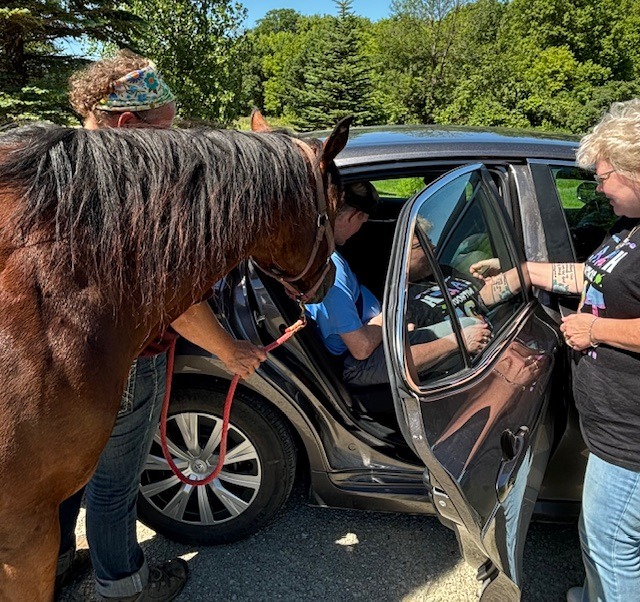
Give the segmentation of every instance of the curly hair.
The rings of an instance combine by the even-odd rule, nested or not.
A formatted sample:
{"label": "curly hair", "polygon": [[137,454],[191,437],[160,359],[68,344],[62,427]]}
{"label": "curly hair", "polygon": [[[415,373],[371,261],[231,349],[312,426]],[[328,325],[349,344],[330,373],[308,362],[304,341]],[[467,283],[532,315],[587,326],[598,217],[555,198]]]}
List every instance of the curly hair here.
{"label": "curly hair", "polygon": [[149,60],[127,49],[123,49],[118,51],[116,56],[93,63],[72,75],[69,80],[70,91],[69,95],[71,107],[85,120],[92,111],[96,103],[110,92],[113,82],[133,71],[144,68],[149,65]]}
{"label": "curly hair", "polygon": [[606,161],[619,173],[634,181],[640,181],[640,99],[633,99],[628,101],[613,103],[601,120],[592,131],[581,139],[577,154],[577,163],[581,168],[594,169],[598,161]]}

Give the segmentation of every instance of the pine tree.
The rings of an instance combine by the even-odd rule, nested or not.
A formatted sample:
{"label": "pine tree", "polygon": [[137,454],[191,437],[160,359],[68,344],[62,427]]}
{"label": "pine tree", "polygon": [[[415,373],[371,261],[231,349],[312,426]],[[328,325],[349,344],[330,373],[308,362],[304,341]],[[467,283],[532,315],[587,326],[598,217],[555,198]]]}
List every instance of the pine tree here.
{"label": "pine tree", "polygon": [[67,79],[71,72],[85,61],[61,54],[61,41],[88,38],[100,41],[109,41],[124,45],[129,41],[129,32],[135,28],[139,20],[126,11],[119,9],[119,3],[109,0],[93,0],[87,3],[75,0],[5,0],[0,11],[0,121],[20,119],[46,119],[59,122],[73,120],[67,99]]}
{"label": "pine tree", "polygon": [[324,32],[318,27],[319,39],[313,39],[304,58],[303,84],[300,90],[292,89],[294,121],[299,129],[315,129],[331,127],[342,117],[352,114],[357,124],[368,124],[375,121],[377,113],[374,100],[371,79],[372,69],[362,49],[362,20],[354,15],[351,0],[333,0],[338,9],[338,17],[330,17],[330,25]]}

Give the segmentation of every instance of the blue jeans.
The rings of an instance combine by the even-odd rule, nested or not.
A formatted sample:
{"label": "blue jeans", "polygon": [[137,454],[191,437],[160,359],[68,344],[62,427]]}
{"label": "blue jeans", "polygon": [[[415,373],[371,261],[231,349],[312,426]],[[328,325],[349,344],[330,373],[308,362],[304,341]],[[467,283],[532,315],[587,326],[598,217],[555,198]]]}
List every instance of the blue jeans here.
{"label": "blue jeans", "polygon": [[[156,431],[166,386],[167,355],[162,354],[150,357],[138,358],[132,366],[117,419],[109,440],[100,457],[96,471],[86,487],[86,515],[87,537],[96,578],[96,593],[106,597],[125,597],[134,595],[142,590],[148,581],[149,570],[136,535],[136,501],[140,477]],[[82,497],[81,491],[62,503],[60,510],[61,538],[58,573],[62,572],[72,559],[75,549],[75,527]]]}
{"label": "blue jeans", "polygon": [[344,360],[343,371],[343,378],[346,384],[359,386],[376,385],[389,383],[389,379],[383,345],[380,343],[369,357],[363,360],[357,360],[351,354],[347,354]]}
{"label": "blue jeans", "polygon": [[640,473],[616,466],[590,454],[586,471],[579,529],[583,560],[587,572],[582,602],[627,602],[640,600]]}

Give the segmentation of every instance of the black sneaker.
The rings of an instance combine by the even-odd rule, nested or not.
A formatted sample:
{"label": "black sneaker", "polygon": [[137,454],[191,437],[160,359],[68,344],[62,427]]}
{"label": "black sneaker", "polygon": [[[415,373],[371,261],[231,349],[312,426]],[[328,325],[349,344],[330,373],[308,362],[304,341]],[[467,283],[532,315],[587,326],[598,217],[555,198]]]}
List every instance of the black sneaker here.
{"label": "black sneaker", "polygon": [[79,580],[87,574],[91,567],[91,560],[89,550],[85,548],[76,550],[72,561],[69,567],[63,572],[55,577],[54,594],[54,599],[57,600],[60,595],[63,588]]}
{"label": "black sneaker", "polygon": [[105,602],[167,602],[174,599],[180,592],[183,588],[188,578],[188,566],[186,562],[180,558],[175,558],[150,569],[149,580],[143,590],[137,594],[129,597],[117,598],[100,596],[100,599]]}

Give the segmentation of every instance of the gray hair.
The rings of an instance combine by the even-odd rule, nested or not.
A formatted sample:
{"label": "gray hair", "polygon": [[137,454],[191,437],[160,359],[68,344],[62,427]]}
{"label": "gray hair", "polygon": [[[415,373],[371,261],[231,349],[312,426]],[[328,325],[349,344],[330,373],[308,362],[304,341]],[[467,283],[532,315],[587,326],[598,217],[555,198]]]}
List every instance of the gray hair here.
{"label": "gray hair", "polygon": [[633,99],[628,101],[613,103],[610,108],[591,132],[582,138],[577,153],[577,165],[583,168],[594,169],[597,161],[607,161],[619,173],[634,181],[640,181],[640,99]]}

